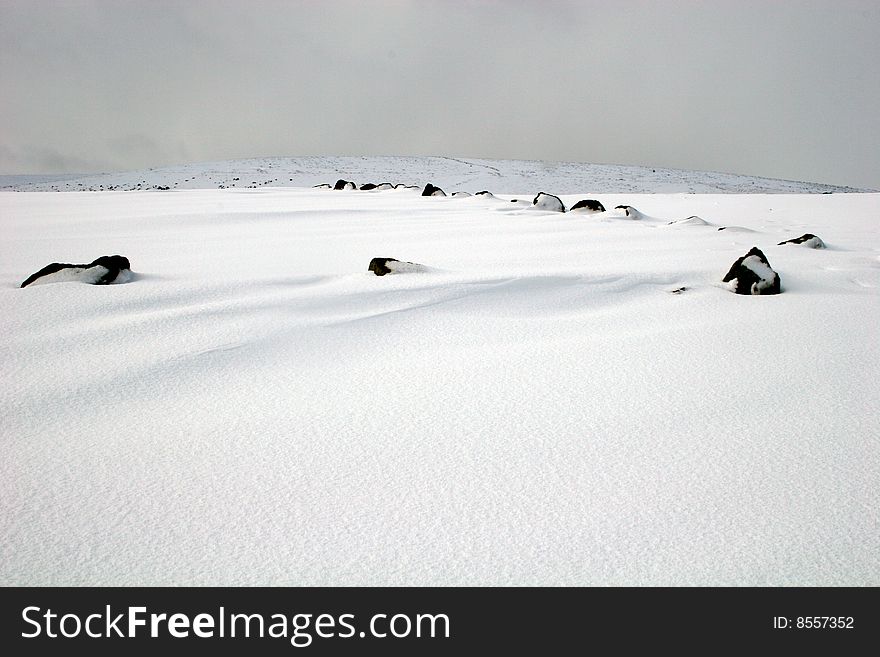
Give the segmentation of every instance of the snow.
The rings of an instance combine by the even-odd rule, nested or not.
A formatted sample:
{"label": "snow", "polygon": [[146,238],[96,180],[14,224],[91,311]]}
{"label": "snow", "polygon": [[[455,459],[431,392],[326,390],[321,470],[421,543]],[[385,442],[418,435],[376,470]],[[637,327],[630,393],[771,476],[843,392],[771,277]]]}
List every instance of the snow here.
{"label": "snow", "polygon": [[[338,192],[307,187],[82,193],[0,193],[0,324],[5,381],[0,398],[0,446],[0,582],[14,585],[880,585],[878,325],[880,321],[880,194],[645,194],[558,186],[523,187],[519,168],[509,183],[497,161],[497,184],[451,185],[453,192],[492,188],[497,196],[423,198],[413,189]],[[63,283],[17,289],[21,279],[51,262],[85,262],[117,252],[132,260],[131,282],[104,286]],[[779,296],[738,296],[718,284],[732,263],[754,245],[762,249],[784,282]],[[570,205],[588,195],[609,208],[632,204],[655,222],[536,212],[508,201],[532,198],[542,188]],[[377,277],[366,270],[371,258],[384,256],[425,265],[423,274]],[[458,169],[403,179],[386,175],[380,159],[362,180],[448,183]],[[827,250],[797,249],[775,244],[808,231],[826,237]],[[663,230],[667,223],[695,215],[710,223]],[[314,183],[356,177],[339,170]],[[753,232],[716,231],[731,224]]]}
{"label": "snow", "polygon": [[389,274],[420,273],[428,273],[432,269],[418,263],[414,263],[402,261],[390,261],[384,264],[390,270]]}
{"label": "snow", "polygon": [[710,224],[698,216],[691,216],[686,218],[672,221],[667,224],[667,226],[675,228],[689,226],[710,226]]}
{"label": "snow", "polygon": [[602,192],[641,193],[840,193],[878,190],[863,190],[826,184],[780,180],[715,172],[702,172],[620,165],[440,157],[403,157],[301,156],[297,157],[271,157],[181,165],[110,174],[45,176],[43,180],[35,176],[0,176],[0,188],[24,191],[85,191],[154,190],[160,187],[175,189],[263,189],[269,187],[311,187],[343,179],[357,184],[387,182],[423,188],[430,181],[447,192],[487,190],[496,194],[526,194],[530,203],[537,191],[543,190],[556,195]]}

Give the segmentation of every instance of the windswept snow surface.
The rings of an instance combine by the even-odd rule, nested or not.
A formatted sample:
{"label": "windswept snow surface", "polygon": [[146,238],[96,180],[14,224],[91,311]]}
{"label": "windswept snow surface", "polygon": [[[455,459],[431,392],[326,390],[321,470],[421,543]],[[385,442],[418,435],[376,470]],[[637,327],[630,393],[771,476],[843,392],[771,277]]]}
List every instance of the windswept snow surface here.
{"label": "windswept snow surface", "polygon": [[[0,194],[0,324],[5,385],[0,398],[0,580],[13,585],[880,585],[880,387],[877,328],[880,323],[880,195],[681,195],[590,194],[609,208],[626,203],[644,212],[642,222],[612,212],[595,215],[544,213],[510,204],[510,197],[421,198],[417,189],[361,192],[265,188],[253,190]],[[52,261],[83,262],[117,252],[131,259],[134,280],[120,285],[50,284],[18,289],[21,280]],[[719,282],[733,262],[752,246],[759,246],[782,278],[783,294],[770,297],[733,295]],[[430,270],[378,278],[366,269],[373,256],[422,263]],[[774,245],[808,231],[824,236],[828,250]],[[697,215],[708,223],[664,229],[668,222]],[[568,207],[590,191],[561,197]],[[538,187],[517,190],[518,198],[532,198]],[[733,224],[754,232],[717,231]]]}

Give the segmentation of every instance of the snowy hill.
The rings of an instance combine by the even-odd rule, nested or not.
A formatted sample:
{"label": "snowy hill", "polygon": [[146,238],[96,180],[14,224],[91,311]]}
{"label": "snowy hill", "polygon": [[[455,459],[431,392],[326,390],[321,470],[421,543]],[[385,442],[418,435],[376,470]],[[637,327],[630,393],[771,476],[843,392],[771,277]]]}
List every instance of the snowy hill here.
{"label": "snowy hill", "polygon": [[[880,194],[638,194],[621,187],[732,192],[771,183],[737,177],[576,165],[496,164],[443,159],[375,158],[358,168],[353,158],[299,158],[192,167],[101,177],[99,185],[179,183],[176,192],[0,193],[0,324],[4,385],[0,390],[0,583],[21,585],[880,585],[880,459],[880,341]],[[493,190],[499,196],[421,197],[419,190],[347,191],[280,187],[334,182],[340,176],[361,182],[434,182],[448,189]],[[66,268],[60,282],[19,284],[51,263],[88,263],[116,253],[130,260],[132,273],[122,284],[94,285],[95,271]],[[767,256],[768,266],[751,256],[751,270],[779,272],[781,295],[738,295],[721,278],[754,246]],[[587,198],[608,211],[543,212],[528,206],[538,190],[559,194],[567,209]],[[367,269],[373,257],[411,262],[380,278]],[[198,189],[237,177],[258,189]],[[806,234],[821,237],[825,250],[784,242]],[[773,192],[819,190],[775,181]]]}
{"label": "snowy hill", "polygon": [[279,187],[307,187],[334,182],[341,177],[359,184],[384,182],[422,186],[429,181],[450,192],[460,190],[472,193],[486,189],[503,194],[545,190],[558,194],[627,192],[632,193],[791,193],[854,192],[863,190],[823,184],[798,182],[721,173],[615,165],[507,160],[494,160],[436,157],[326,157],[275,157],[192,164],[130,172],[81,176],[54,176],[42,181],[29,177],[0,176],[0,188],[21,191],[66,191],[139,190],[161,188],[188,189]]}

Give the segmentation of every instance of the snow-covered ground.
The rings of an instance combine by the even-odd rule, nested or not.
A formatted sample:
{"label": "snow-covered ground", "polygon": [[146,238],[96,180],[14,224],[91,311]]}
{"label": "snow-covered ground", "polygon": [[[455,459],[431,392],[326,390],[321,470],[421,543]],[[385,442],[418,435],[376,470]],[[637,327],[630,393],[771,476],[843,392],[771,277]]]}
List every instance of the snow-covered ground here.
{"label": "snow-covered ground", "polygon": [[[358,191],[288,188],[82,193],[0,193],[0,297],[4,383],[0,400],[0,583],[11,585],[880,585],[880,357],[880,194],[668,194],[604,193],[501,177],[494,187],[460,178],[459,190],[512,192],[499,198],[422,198],[417,190]],[[84,263],[115,253],[131,259],[134,280],[120,285],[48,284],[17,288],[28,275],[52,262]],[[758,245],[783,281],[779,296],[736,296],[720,282],[733,262]],[[509,203],[512,198],[531,200],[538,191],[559,194],[567,207],[584,198],[632,206],[645,215],[548,213]],[[366,269],[373,256],[424,264],[427,271],[376,277]],[[368,179],[341,170],[313,182],[384,182],[385,170]],[[777,243],[808,232],[825,240],[825,251]],[[456,183],[416,172],[401,183]]]}
{"label": "snow-covered ground", "polygon": [[340,178],[358,183],[423,185],[429,181],[450,193],[461,190],[473,193],[484,189],[502,193],[536,193],[542,190],[565,194],[611,192],[642,193],[806,193],[871,191],[818,183],[800,182],[714,172],[704,172],[620,165],[440,157],[400,157],[303,156],[299,157],[273,157],[191,164],[111,174],[52,176],[0,176],[0,188],[17,191],[134,191],[160,188],[178,189],[292,187],[309,187],[321,184],[333,184]]}

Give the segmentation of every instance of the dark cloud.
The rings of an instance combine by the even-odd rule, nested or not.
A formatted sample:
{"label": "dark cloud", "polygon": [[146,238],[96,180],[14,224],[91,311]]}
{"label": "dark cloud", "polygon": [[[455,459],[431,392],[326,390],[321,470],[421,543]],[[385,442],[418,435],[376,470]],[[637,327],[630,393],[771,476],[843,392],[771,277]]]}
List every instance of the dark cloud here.
{"label": "dark cloud", "polygon": [[259,155],[358,154],[450,155],[626,163],[728,171],[880,188],[880,84],[880,7],[872,0],[769,3],[732,0],[683,3],[644,1],[498,2],[428,1],[323,2],[189,0],[185,2],[8,0],[0,5],[1,116],[7,148],[0,155],[0,171],[13,174],[39,162],[86,163],[101,171]]}

